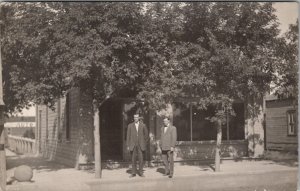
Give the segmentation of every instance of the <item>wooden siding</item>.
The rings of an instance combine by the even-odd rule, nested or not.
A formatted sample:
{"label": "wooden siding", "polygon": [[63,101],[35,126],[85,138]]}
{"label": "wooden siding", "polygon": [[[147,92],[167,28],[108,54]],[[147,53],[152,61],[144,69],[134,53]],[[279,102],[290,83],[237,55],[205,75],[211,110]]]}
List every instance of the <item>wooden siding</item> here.
{"label": "wooden siding", "polygon": [[[38,110],[41,111],[41,119],[41,152],[43,156],[52,160],[74,167],[77,165],[80,154],[80,151],[84,146],[81,145],[83,137],[86,140],[91,140],[91,130],[88,136],[84,136],[83,133],[86,134],[86,131],[81,128],[86,128],[91,129],[93,126],[92,119],[90,116],[87,121],[86,115],[91,116],[91,110],[85,111],[89,106],[84,106],[80,100],[81,98],[80,93],[78,89],[73,89],[70,93],[69,99],[70,103],[66,104],[66,98],[60,99],[60,104],[55,103],[54,109],[56,110],[52,110],[43,105],[38,105]],[[66,134],[67,122],[69,118],[69,139]],[[69,115],[66,111],[66,105],[69,105]],[[81,116],[86,123],[86,124],[81,123]],[[92,150],[94,148],[89,145],[88,149]],[[57,107],[58,104],[60,106],[60,112]],[[90,155],[92,155],[93,151],[89,151]],[[84,102],[87,105],[90,103]],[[40,117],[37,115],[38,119]]]}
{"label": "wooden siding", "polygon": [[298,140],[297,136],[288,136],[287,117],[287,111],[290,110],[297,110],[291,103],[293,102],[289,101],[285,101],[287,100],[281,102],[277,100],[278,101],[267,101],[266,104],[266,140],[267,146],[265,147],[269,150],[277,150],[296,151],[298,143],[297,138]]}

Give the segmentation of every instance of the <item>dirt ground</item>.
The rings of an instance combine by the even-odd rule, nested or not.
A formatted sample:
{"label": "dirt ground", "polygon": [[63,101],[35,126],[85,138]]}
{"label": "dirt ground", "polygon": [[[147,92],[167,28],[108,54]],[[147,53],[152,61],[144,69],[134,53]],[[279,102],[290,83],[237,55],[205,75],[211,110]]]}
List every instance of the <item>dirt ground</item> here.
{"label": "dirt ground", "polygon": [[[7,161],[7,179],[8,181],[7,190],[42,190],[79,191],[91,190],[87,183],[88,181],[97,181],[94,177],[94,170],[78,170],[64,166],[37,156],[29,155],[18,155],[8,150],[6,151]],[[298,168],[298,164],[297,160],[276,161],[266,160],[245,160],[239,161],[227,160],[222,162],[221,167],[221,172],[217,173],[213,171],[213,166],[209,165],[187,165],[175,164],[174,178],[183,178],[187,176],[205,176],[231,175],[263,173],[269,173],[276,172],[278,173],[286,171],[296,171]],[[144,170],[145,178],[138,177],[131,179],[129,177],[130,173],[130,169],[126,168],[120,168],[111,170],[105,169],[102,170],[102,177],[101,181],[117,181],[121,180],[136,181],[158,180],[165,179],[162,175],[164,172],[163,166],[156,166],[158,167],[146,168]],[[31,182],[18,182],[14,180],[13,175],[14,169],[21,165],[29,165],[33,170],[33,177]]]}

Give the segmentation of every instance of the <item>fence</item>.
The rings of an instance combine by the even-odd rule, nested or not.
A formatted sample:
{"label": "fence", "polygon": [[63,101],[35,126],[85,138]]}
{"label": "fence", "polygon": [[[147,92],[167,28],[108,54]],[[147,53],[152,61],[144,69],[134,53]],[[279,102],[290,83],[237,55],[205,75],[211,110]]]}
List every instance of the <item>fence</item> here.
{"label": "fence", "polygon": [[36,150],[35,145],[35,140],[33,139],[16,136],[9,135],[7,136],[8,138],[8,148],[13,151],[17,153],[28,154],[34,154]]}

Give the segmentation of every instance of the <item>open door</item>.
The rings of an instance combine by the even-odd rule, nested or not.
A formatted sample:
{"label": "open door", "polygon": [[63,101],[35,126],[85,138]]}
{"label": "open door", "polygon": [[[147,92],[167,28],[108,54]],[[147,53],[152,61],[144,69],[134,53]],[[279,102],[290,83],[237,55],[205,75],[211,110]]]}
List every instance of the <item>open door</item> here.
{"label": "open door", "polygon": [[100,133],[101,149],[102,159],[105,160],[122,160],[123,156],[123,144],[122,137],[123,133],[122,128],[122,102],[121,100],[113,99],[109,99],[101,106],[100,111]]}

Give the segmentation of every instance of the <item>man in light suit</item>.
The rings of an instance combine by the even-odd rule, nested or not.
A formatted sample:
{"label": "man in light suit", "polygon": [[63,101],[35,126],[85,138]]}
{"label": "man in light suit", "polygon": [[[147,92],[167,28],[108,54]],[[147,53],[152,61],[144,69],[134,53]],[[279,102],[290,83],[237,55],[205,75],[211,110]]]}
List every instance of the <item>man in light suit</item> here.
{"label": "man in light suit", "polygon": [[136,159],[138,156],[139,166],[139,171],[138,175],[142,177],[144,177],[143,172],[143,155],[146,149],[146,145],[148,141],[148,131],[146,127],[143,123],[139,121],[139,114],[134,114],[134,122],[129,124],[128,126],[127,133],[127,149],[130,150],[132,159],[132,173],[130,177],[135,177],[136,175],[137,168],[136,167]]}
{"label": "man in light suit", "polygon": [[174,154],[175,146],[177,139],[177,131],[176,127],[171,125],[170,123],[170,119],[167,117],[166,116],[163,120],[164,125],[161,129],[161,141],[162,159],[165,166],[165,172],[164,176],[169,176],[169,178],[172,178],[173,177],[174,169]]}

